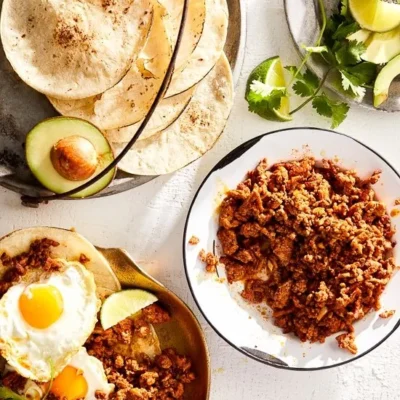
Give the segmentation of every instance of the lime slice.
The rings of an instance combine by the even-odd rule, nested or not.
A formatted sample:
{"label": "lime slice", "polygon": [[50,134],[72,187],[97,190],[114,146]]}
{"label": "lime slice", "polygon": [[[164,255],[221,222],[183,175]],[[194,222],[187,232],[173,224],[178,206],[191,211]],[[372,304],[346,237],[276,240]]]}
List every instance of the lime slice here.
{"label": "lime slice", "polygon": [[135,314],[144,308],[158,301],[157,297],[146,291],[138,289],[134,289],[130,290],[126,290],[114,293],[105,300],[101,309],[100,315],[100,319],[103,329],[108,329],[130,316]]}
{"label": "lime slice", "polygon": [[400,25],[400,5],[386,2],[382,0],[349,0],[349,4],[350,10],[354,18],[362,28],[376,32],[386,32],[391,30]]}
{"label": "lime slice", "polygon": [[[246,97],[250,90],[250,86],[254,81],[258,81],[264,83],[273,89],[286,88],[286,83],[284,75],[284,70],[279,56],[275,56],[263,62],[253,70],[249,77],[247,84]],[[289,98],[286,96],[281,98],[281,104],[279,109],[267,110],[259,113],[259,115],[266,119],[276,121],[289,121],[293,118],[289,115],[290,107]]]}
{"label": "lime slice", "polygon": [[291,121],[293,117],[289,114],[290,110],[290,103],[289,98],[285,96],[281,100],[281,105],[279,109],[277,110],[273,110],[274,113],[279,121]]}
{"label": "lime slice", "polygon": [[400,27],[398,27],[393,30],[383,33],[374,33],[368,43],[367,48],[365,52],[362,56],[363,60],[377,64],[384,64],[388,62],[400,53]]}

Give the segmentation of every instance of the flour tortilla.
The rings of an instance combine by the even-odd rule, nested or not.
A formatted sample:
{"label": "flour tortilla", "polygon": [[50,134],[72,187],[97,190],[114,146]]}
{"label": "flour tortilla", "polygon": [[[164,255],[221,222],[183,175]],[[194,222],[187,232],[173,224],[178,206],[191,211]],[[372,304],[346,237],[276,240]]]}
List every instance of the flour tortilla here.
{"label": "flour tortilla", "polygon": [[[205,154],[215,143],[223,131],[233,103],[233,81],[230,66],[224,53],[213,69],[198,86],[190,103],[185,111],[175,123],[165,130],[145,140],[138,142],[123,159],[118,166],[122,170],[131,174],[144,175],[157,175],[170,173],[183,167]],[[113,147],[117,153],[121,152],[124,145],[113,143]]]}
{"label": "flour tortilla", "polygon": [[62,99],[80,99],[101,93],[118,83],[130,67],[134,54],[138,53],[145,37],[151,20],[152,4],[151,0],[31,0],[4,0],[1,18],[1,37],[6,55],[15,71],[23,81],[38,91],[50,96]]}
{"label": "flour tortilla", "polygon": [[55,108],[63,115],[85,119],[103,130],[116,129],[134,124],[144,118],[153,102],[162,83],[172,55],[172,47],[165,26],[166,10],[160,3],[155,2],[153,10],[153,19],[146,43],[137,60],[133,62],[130,69],[124,77],[117,85],[101,94],[87,99],[72,101],[64,101],[52,98],[49,99]]}
{"label": "flour tortilla", "polygon": [[176,70],[165,97],[170,97],[186,90],[194,85],[204,78],[213,67],[220,57],[226,41],[229,18],[229,14],[226,0],[206,0],[206,16],[203,33],[194,51],[187,62],[181,68]]}
{"label": "flour tortilla", "polygon": [[[202,35],[206,16],[206,0],[190,0],[189,5],[187,19],[183,36],[178,55],[175,63],[176,69],[180,69],[187,63],[190,56],[195,49]],[[160,0],[168,12],[167,27],[168,33],[173,44],[175,46],[180,27],[184,2],[184,0]]]}
{"label": "flour tortilla", "polygon": [[[161,101],[157,107],[147,126],[139,138],[138,141],[146,139],[172,125],[187,107],[194,92],[195,88],[191,88],[185,92]],[[125,127],[117,129],[104,131],[104,135],[106,136],[109,142],[119,143],[123,143],[125,144],[130,141],[141,125],[142,121],[138,122],[138,123]]]}
{"label": "flour tortilla", "polygon": [[[120,284],[106,259],[86,238],[75,232],[63,229],[47,227],[34,227],[15,231],[8,235],[0,239],[0,255],[4,253],[11,257],[13,257],[29,250],[31,243],[36,240],[47,238],[59,242],[59,246],[51,248],[51,257],[55,259],[58,258],[68,261],[79,261],[81,254],[84,254],[89,260],[85,263],[85,267],[94,274],[97,289],[100,299],[113,292],[121,289]],[[0,261],[0,281],[7,270]],[[42,272],[38,270],[39,275]]]}

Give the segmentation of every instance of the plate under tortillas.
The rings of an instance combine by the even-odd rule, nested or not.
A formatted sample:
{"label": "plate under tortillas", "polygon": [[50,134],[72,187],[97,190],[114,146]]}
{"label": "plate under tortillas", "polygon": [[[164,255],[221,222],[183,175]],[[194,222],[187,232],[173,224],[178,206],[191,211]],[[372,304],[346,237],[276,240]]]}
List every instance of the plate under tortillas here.
{"label": "plate under tortillas", "polygon": [[[197,87],[191,101],[186,109],[175,123],[165,130],[154,135],[147,139],[137,142],[119,164],[119,168],[126,172],[139,175],[157,175],[170,173],[183,167],[205,154],[215,143],[223,131],[233,103],[233,82],[231,68],[224,53],[213,69]],[[117,154],[123,150],[124,144],[113,143],[112,146]]]}
{"label": "plate under tortillas", "polygon": [[131,65],[133,57],[139,50],[147,33],[151,18],[151,0],[121,0],[117,2],[105,2],[101,0],[26,0],[22,1],[4,0],[1,18],[1,38],[6,55],[13,68],[23,81],[41,93],[61,99],[80,99],[101,93],[113,86],[123,77]]}

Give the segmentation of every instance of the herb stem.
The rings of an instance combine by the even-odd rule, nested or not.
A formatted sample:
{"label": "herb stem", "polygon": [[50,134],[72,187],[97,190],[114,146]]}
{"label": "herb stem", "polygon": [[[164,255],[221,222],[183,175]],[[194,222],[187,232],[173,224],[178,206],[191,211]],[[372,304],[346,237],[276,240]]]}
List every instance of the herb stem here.
{"label": "herb stem", "polygon": [[[322,39],[326,29],[327,21],[326,12],[323,0],[318,0],[318,2],[321,14],[322,24],[321,28],[320,33],[316,42],[313,47],[318,47],[321,45]],[[297,77],[297,76],[301,71],[306,64],[309,59],[311,55],[311,52],[307,52],[302,61],[299,68],[293,76],[288,86],[291,86],[294,81]]]}
{"label": "herb stem", "polygon": [[289,113],[289,115],[293,115],[294,114],[303,108],[316,97],[322,88],[328,76],[332,70],[332,68],[330,68],[326,73],[320,83],[320,84],[313,94],[312,96],[311,96],[305,101],[301,104],[295,109]]}
{"label": "herb stem", "polygon": [[316,47],[320,46],[326,28],[327,22],[326,12],[323,0],[318,0],[318,2],[321,14],[322,24],[321,30],[317,41]]}

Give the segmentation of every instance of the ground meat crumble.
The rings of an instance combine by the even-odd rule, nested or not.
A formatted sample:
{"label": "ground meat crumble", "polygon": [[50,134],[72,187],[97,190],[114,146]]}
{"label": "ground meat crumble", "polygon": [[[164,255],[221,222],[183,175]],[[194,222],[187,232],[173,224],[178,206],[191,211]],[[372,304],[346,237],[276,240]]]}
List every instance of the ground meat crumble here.
{"label": "ground meat crumble", "polygon": [[386,310],[379,314],[379,317],[385,319],[390,318],[395,314],[395,310]]}
{"label": "ground meat crumble", "polygon": [[[116,345],[118,343],[129,343],[132,337],[138,334],[144,336],[150,334],[149,323],[154,324],[163,323],[169,320],[169,315],[156,304],[144,309],[140,319],[125,319],[115,326],[104,331],[99,324],[89,338],[85,345],[89,354],[94,356],[102,362],[109,382],[115,385],[115,391],[109,396],[109,400],[164,400],[183,399],[185,384],[192,382],[195,378],[191,368],[191,362],[188,357],[180,355],[173,349],[165,349],[152,361],[145,353],[136,359],[127,357],[119,354]],[[97,399],[103,399],[103,393],[97,393]]]}
{"label": "ground meat crumble", "polygon": [[189,244],[193,245],[197,245],[200,241],[201,240],[197,237],[193,235],[189,240]]}
{"label": "ground meat crumble", "polygon": [[202,262],[206,264],[206,271],[211,273],[216,271],[216,268],[219,262],[217,257],[211,253],[209,251],[207,254],[203,248],[199,253],[199,258]]}
{"label": "ground meat crumble", "polygon": [[15,371],[12,371],[8,372],[2,377],[0,381],[1,385],[6,387],[17,393],[21,391],[25,386],[27,382],[27,379],[21,376],[16,372]]}
{"label": "ground meat crumble", "polygon": [[357,349],[354,343],[353,324],[369,312],[380,308],[379,299],[395,268],[394,261],[391,255],[394,244],[392,240],[394,232],[384,204],[376,200],[375,191],[370,187],[379,180],[380,172],[376,170],[368,179],[362,180],[352,171],[341,169],[330,160],[323,160],[319,165],[312,157],[303,160],[276,164],[269,168],[266,160],[261,161],[255,170],[248,173],[246,180],[228,193],[220,208],[218,237],[224,253],[219,262],[224,265],[229,283],[244,281],[243,298],[252,303],[266,302],[272,309],[275,324],[286,333],[294,333],[303,341],[324,342],[327,337],[341,331],[349,332],[337,337],[338,346],[356,354]]}
{"label": "ground meat crumble", "polygon": [[5,253],[1,254],[0,257],[1,269],[6,268],[0,283],[0,299],[10,287],[19,282],[20,279],[27,273],[29,269],[42,269],[45,271],[57,271],[62,266],[59,262],[51,258],[51,248],[59,246],[59,243],[47,238],[43,238],[32,242],[28,251],[22,253],[14,257],[10,257]]}

